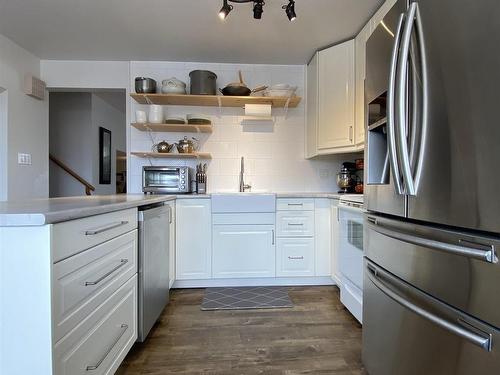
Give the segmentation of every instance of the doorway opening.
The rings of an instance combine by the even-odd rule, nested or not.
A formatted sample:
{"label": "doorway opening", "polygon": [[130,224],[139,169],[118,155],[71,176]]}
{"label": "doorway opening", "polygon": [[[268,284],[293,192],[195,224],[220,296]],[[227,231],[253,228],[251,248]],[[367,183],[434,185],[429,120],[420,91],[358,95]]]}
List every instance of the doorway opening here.
{"label": "doorway opening", "polygon": [[126,124],[126,90],[113,90],[95,89],[97,90],[67,91],[53,91],[49,93],[49,154],[51,162],[49,168],[49,197],[59,197],[90,195],[102,195],[121,194],[127,192]]}

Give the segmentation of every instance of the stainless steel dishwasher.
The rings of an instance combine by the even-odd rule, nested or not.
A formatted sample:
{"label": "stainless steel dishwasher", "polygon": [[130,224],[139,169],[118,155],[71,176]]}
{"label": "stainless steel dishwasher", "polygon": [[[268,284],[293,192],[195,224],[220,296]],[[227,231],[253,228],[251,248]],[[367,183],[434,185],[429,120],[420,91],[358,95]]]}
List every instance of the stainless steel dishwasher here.
{"label": "stainless steel dishwasher", "polygon": [[142,342],[144,341],[163,310],[168,303],[169,299],[169,243],[170,233],[171,211],[169,205],[159,204],[140,207],[138,214],[139,238],[138,263],[138,285],[139,289],[138,314],[138,341]]}

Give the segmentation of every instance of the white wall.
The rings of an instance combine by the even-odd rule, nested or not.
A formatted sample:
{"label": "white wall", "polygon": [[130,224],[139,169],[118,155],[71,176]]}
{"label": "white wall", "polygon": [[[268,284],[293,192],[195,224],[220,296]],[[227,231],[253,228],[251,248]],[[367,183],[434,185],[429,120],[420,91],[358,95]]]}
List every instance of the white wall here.
{"label": "white wall", "polygon": [[[7,156],[7,200],[17,200],[31,198],[48,197],[48,100],[41,101],[23,94],[24,74],[30,74],[40,77],[40,63],[39,59],[4,36],[0,35],[0,87],[6,89],[8,97]],[[17,156],[19,152],[32,154],[32,165],[22,166],[17,164]]]}
{"label": "white wall", "polygon": [[[238,108],[223,108],[219,118],[219,109],[211,107],[193,107],[169,106],[164,108],[168,115],[184,116],[189,113],[199,113],[211,115],[214,126],[214,133],[209,135],[196,135],[202,142],[201,151],[212,153],[213,159],[208,161],[209,191],[220,191],[237,190],[240,161],[241,156],[245,156],[246,170],[245,182],[251,184],[253,190],[292,191],[337,191],[335,179],[340,162],[351,159],[345,155],[326,157],[316,160],[304,160],[305,97],[297,108],[289,109],[287,119],[283,109],[272,109],[277,120],[275,124],[255,125],[242,127],[239,122],[239,116],[243,115],[243,110]],[[297,94],[304,97],[305,66],[299,65],[244,65],[197,63],[149,62],[130,62],[130,82],[132,88],[135,76],[147,76],[156,79],[160,85],[163,79],[174,76],[189,84],[189,71],[196,69],[209,69],[218,75],[217,86],[224,87],[228,82],[237,81],[237,70],[242,70],[246,82],[251,88],[263,84],[288,83],[299,87]],[[137,193],[141,191],[141,179],[142,167],[146,165],[185,165],[194,166],[197,161],[169,160],[148,160],[132,156],[129,171],[130,178],[129,191]],[[131,128],[131,151],[150,151],[152,146],[151,135],[156,143],[164,139],[170,142],[177,141],[185,134],[179,133],[147,133]],[[136,109],[148,110],[148,106],[138,104],[132,100],[130,117],[134,119]]]}
{"label": "white wall", "polygon": [[3,88],[0,87],[0,201],[7,201],[7,170],[8,164],[7,159],[8,155],[7,150],[8,145],[7,143],[8,131],[7,133],[8,121],[8,116],[7,112],[8,102],[7,91]]}

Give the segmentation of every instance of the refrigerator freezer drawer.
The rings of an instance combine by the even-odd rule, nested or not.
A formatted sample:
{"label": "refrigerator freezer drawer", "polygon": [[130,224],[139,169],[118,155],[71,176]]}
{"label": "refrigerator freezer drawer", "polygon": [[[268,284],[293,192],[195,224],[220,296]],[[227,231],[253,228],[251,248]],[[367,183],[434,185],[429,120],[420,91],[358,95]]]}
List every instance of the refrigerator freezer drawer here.
{"label": "refrigerator freezer drawer", "polygon": [[365,253],[366,257],[406,281],[429,294],[457,308],[494,325],[500,328],[500,295],[497,291],[500,280],[500,266],[497,262],[496,249],[500,248],[500,239],[491,237],[479,237],[469,233],[447,230],[434,227],[419,225],[389,218],[367,214],[365,225]]}
{"label": "refrigerator freezer drawer", "polygon": [[369,375],[468,375],[497,373],[500,366],[500,350],[497,344],[500,337],[500,331],[453,308],[429,296],[397,278],[366,259],[363,310],[363,361]]}

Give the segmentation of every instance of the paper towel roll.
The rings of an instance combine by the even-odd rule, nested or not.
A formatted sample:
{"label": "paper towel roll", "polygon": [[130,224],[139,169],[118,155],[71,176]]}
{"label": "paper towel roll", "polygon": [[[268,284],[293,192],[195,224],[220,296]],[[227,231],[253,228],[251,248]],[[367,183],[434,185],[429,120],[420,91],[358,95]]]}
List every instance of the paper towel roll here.
{"label": "paper towel roll", "polygon": [[250,116],[259,116],[266,117],[271,116],[271,114],[272,110],[271,105],[263,104],[245,104],[245,115]]}

